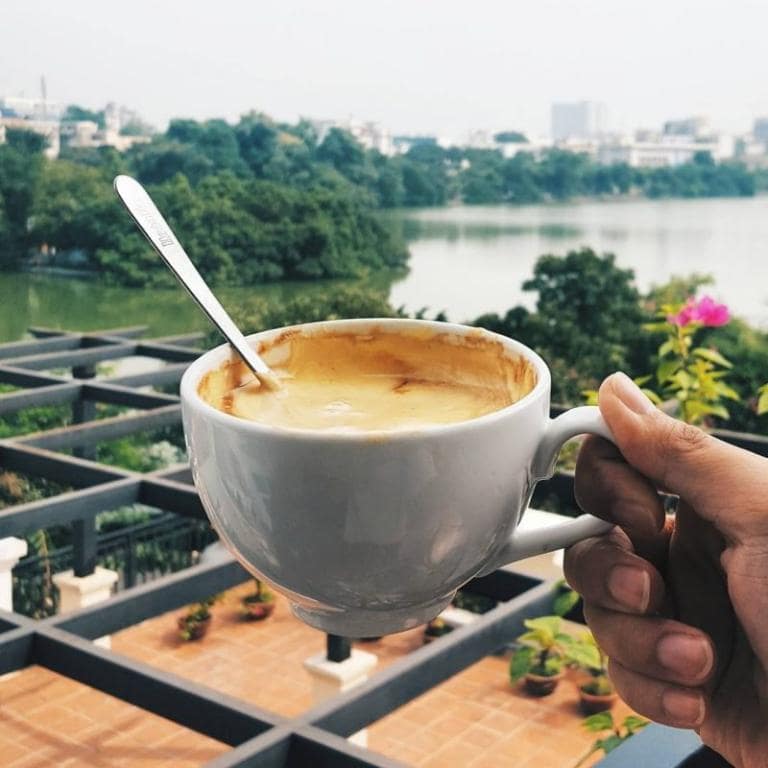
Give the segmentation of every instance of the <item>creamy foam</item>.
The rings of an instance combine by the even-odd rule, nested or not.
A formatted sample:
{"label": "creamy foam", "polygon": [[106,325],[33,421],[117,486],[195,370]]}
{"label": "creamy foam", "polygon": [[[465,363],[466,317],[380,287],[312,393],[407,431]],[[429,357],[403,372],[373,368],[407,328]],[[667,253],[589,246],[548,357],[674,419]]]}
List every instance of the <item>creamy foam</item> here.
{"label": "creamy foam", "polygon": [[362,335],[342,332],[305,334],[295,329],[260,347],[259,352],[278,375],[283,388],[276,392],[260,387],[241,360],[229,362],[205,375],[197,389],[202,399],[220,410],[245,419],[276,426],[301,429],[343,431],[401,430],[470,420],[513,404],[533,389],[536,382],[533,367],[523,358],[514,356],[498,341],[490,340],[480,332],[463,337],[452,333],[383,331]]}

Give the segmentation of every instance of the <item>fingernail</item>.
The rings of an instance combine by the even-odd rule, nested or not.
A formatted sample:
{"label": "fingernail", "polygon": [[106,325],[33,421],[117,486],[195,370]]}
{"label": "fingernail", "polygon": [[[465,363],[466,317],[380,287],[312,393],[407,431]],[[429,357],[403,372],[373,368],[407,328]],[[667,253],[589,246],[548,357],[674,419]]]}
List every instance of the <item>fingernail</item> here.
{"label": "fingernail", "polygon": [[662,694],[662,706],[669,718],[679,725],[687,725],[695,728],[703,722],[705,714],[705,706],[703,696],[699,693],[677,689],[669,689]]}
{"label": "fingernail", "polygon": [[618,372],[612,376],[611,381],[613,391],[617,396],[629,409],[638,414],[643,415],[651,411],[654,407],[652,403],[632,380],[622,372]]}
{"label": "fingernail", "polygon": [[658,660],[664,667],[679,674],[692,679],[704,678],[710,671],[713,663],[713,657],[710,644],[704,639],[684,634],[668,634],[659,641],[656,651]]}
{"label": "fingernail", "polygon": [[609,574],[608,585],[609,590],[614,599],[626,608],[637,611],[644,612],[648,607],[650,595],[650,577],[648,573],[641,569],[629,566],[615,566]]}

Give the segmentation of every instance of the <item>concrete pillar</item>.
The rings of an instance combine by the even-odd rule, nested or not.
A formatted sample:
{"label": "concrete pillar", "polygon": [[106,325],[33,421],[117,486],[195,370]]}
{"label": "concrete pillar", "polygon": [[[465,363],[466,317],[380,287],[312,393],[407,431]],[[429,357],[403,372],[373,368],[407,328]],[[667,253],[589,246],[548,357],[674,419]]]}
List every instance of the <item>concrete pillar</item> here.
{"label": "concrete pillar", "polygon": [[[96,566],[94,572],[86,576],[75,576],[73,569],[53,575],[53,582],[58,587],[60,595],[59,613],[67,613],[105,601],[111,596],[113,587],[119,577],[116,571]],[[94,640],[96,644],[106,648],[110,647],[110,636],[105,636]]]}
{"label": "concrete pillar", "polygon": [[21,558],[27,554],[28,546],[25,540],[15,537],[7,537],[0,540],[0,609],[11,612],[13,608],[12,571]]}
{"label": "concrete pillar", "polygon": [[[378,662],[378,658],[373,654],[361,650],[353,649],[349,658],[339,662],[329,661],[325,653],[320,653],[305,660],[304,665],[313,680],[313,702],[318,704],[327,699],[358,686],[367,680],[371,671]],[[349,737],[349,741],[359,746],[367,747],[367,730],[363,729]]]}

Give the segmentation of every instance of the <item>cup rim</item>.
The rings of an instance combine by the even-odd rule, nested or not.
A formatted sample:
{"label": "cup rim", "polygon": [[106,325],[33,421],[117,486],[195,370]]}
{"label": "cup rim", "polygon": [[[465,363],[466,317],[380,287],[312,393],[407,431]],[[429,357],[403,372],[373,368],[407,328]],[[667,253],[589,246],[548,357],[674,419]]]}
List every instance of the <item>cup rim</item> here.
{"label": "cup rim", "polygon": [[398,441],[436,436],[444,436],[491,424],[527,408],[551,389],[551,375],[545,361],[533,350],[516,340],[483,328],[448,322],[403,318],[360,318],[322,321],[270,329],[245,336],[249,343],[300,329],[306,329],[320,333],[324,330],[348,329],[351,333],[357,325],[362,333],[373,327],[399,326],[403,328],[427,329],[442,333],[464,336],[470,332],[501,343],[504,347],[524,357],[534,368],[538,380],[532,390],[510,405],[475,418],[452,423],[422,426],[411,429],[350,431],[315,430],[264,424],[229,414],[212,406],[199,395],[197,388],[202,377],[234,354],[227,342],[207,351],[190,364],[183,375],[180,384],[180,395],[182,406],[197,409],[206,417],[224,426],[252,434],[308,441],[368,443]]}

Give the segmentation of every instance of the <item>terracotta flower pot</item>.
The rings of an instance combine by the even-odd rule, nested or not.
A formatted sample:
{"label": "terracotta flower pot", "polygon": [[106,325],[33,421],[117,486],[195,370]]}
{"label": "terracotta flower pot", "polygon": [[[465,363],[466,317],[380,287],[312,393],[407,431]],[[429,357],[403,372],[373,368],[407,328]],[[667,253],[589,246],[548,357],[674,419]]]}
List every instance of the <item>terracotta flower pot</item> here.
{"label": "terracotta flower pot", "polygon": [[200,619],[187,616],[180,617],[178,620],[178,625],[181,637],[184,641],[195,641],[203,638],[207,632],[210,625],[211,617],[210,615],[205,618]]}
{"label": "terracotta flower pot", "polygon": [[425,630],[423,638],[425,644],[430,643],[438,638],[450,633],[454,629],[450,625],[444,624],[439,625],[436,627],[430,623]]}
{"label": "terracotta flower pot", "polygon": [[527,673],[524,679],[524,686],[527,693],[535,697],[543,697],[552,694],[560,681],[565,676],[565,671],[563,669],[555,675],[547,676],[538,675],[531,673]]}
{"label": "terracotta flower pot", "polygon": [[585,715],[591,715],[611,709],[618,698],[615,692],[607,694],[593,694],[586,692],[581,688],[579,689],[580,701],[580,708]]}
{"label": "terracotta flower pot", "polygon": [[275,604],[274,600],[263,601],[249,600],[246,598],[242,600],[243,612],[243,618],[248,621],[258,621],[263,620],[270,616],[274,610]]}

